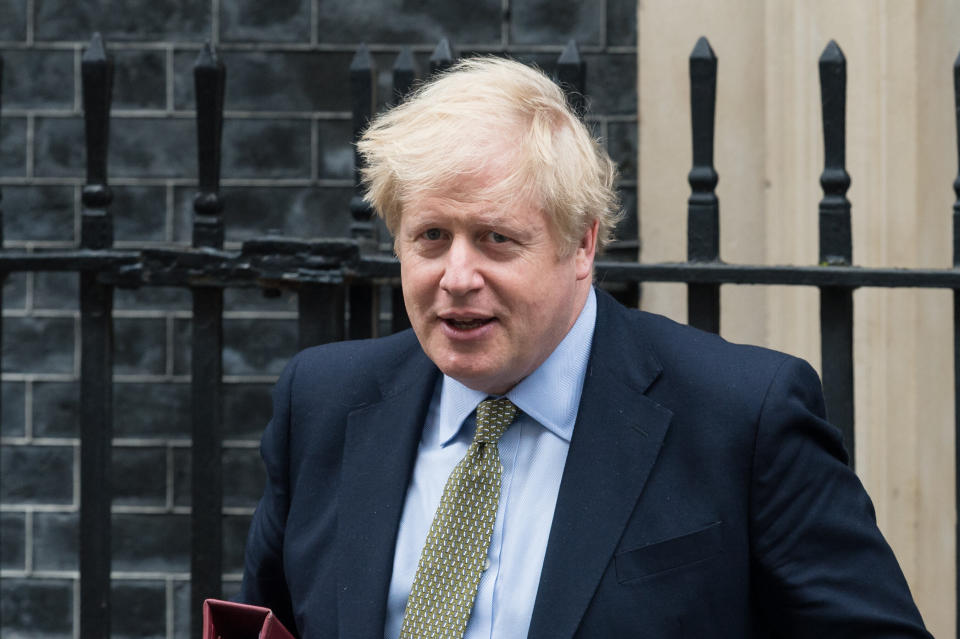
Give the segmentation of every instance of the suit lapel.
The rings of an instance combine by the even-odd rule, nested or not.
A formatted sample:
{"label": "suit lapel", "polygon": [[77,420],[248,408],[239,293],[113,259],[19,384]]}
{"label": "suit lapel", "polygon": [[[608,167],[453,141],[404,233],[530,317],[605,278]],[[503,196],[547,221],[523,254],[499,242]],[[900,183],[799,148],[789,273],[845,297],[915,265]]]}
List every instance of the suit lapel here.
{"label": "suit lapel", "polygon": [[385,622],[386,602],[392,569],[395,541],[410,475],[438,373],[434,366],[418,348],[415,355],[398,367],[384,367],[384,374],[391,378],[382,384],[383,400],[352,411],[348,416],[339,501],[338,544],[339,578],[338,599],[340,636],[372,637],[382,635]]}
{"label": "suit lapel", "polygon": [[529,639],[563,639],[572,637],[607,567],[658,454],[672,414],[643,394],[660,373],[659,365],[647,348],[638,343],[638,333],[628,330],[630,319],[622,308],[604,294],[598,292],[598,316],[591,356],[576,423],[561,483],[530,628]]}

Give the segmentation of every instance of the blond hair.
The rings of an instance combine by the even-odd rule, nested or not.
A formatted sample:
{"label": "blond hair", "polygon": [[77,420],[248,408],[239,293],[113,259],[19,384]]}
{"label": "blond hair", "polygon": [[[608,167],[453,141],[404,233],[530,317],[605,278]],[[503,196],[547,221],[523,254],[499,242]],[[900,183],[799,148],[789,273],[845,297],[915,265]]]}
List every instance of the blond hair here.
{"label": "blond hair", "polygon": [[491,57],[465,59],[417,89],[404,102],[374,118],[356,146],[364,161],[361,174],[368,202],[384,220],[391,233],[396,236],[404,203],[424,194],[441,194],[506,204],[526,197],[550,216],[563,254],[571,254],[590,225],[599,221],[598,248],[607,244],[621,213],[614,185],[616,165],[571,109],[562,90],[542,72],[515,61]]}

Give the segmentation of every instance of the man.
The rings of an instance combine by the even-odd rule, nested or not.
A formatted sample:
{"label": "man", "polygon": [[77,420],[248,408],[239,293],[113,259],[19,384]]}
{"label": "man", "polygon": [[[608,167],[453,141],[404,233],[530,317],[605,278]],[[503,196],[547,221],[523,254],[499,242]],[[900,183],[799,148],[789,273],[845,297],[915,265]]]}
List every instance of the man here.
{"label": "man", "polygon": [[809,365],[781,353],[737,345],[653,315],[627,310],[591,286],[593,261],[617,220],[613,163],[565,104],[563,93],[543,74],[513,61],[480,59],[461,63],[373,122],[359,143],[369,199],[394,235],[406,306],[414,330],[379,340],[333,344],[303,352],[290,363],[274,390],[274,414],[261,443],[269,481],[250,530],[241,600],[271,607],[301,637],[540,637],[928,637],[895,558],[876,527],[871,503],[847,465],[838,431],[824,421],[819,381]]}

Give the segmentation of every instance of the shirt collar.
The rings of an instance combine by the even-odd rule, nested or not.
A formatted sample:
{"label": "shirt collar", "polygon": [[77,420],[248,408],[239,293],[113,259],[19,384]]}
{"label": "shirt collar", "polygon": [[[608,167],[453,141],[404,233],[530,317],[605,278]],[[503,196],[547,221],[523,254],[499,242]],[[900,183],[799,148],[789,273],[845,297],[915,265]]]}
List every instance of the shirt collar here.
{"label": "shirt collar", "polygon": [[[521,411],[567,442],[571,439],[584,382],[596,320],[596,294],[591,286],[585,305],[572,328],[551,354],[537,369],[509,391],[506,395]],[[439,444],[444,447],[457,436],[465,420],[488,395],[484,392],[470,389],[454,379],[443,375],[439,412]]]}

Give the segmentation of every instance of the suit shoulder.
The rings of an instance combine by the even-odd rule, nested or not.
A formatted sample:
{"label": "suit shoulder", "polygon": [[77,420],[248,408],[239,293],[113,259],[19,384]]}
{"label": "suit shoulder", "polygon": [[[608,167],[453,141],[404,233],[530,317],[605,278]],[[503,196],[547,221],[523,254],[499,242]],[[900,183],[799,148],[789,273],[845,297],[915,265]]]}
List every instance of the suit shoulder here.
{"label": "suit shoulder", "polygon": [[662,316],[642,311],[627,310],[633,337],[645,344],[660,369],[660,381],[677,391],[680,397],[696,395],[708,401],[721,401],[726,404],[740,400],[752,403],[762,400],[774,379],[781,373],[798,380],[814,394],[819,394],[820,385],[818,375],[807,362],[794,356],[764,347],[730,342],[715,334],[684,325]]}
{"label": "suit shoulder", "polygon": [[281,379],[288,378],[292,385],[297,386],[307,384],[317,392],[336,397],[344,404],[363,403],[370,392],[378,389],[378,380],[390,375],[404,362],[417,357],[425,357],[412,330],[407,330],[387,337],[371,339],[342,341],[308,348],[295,355],[287,365]]}

